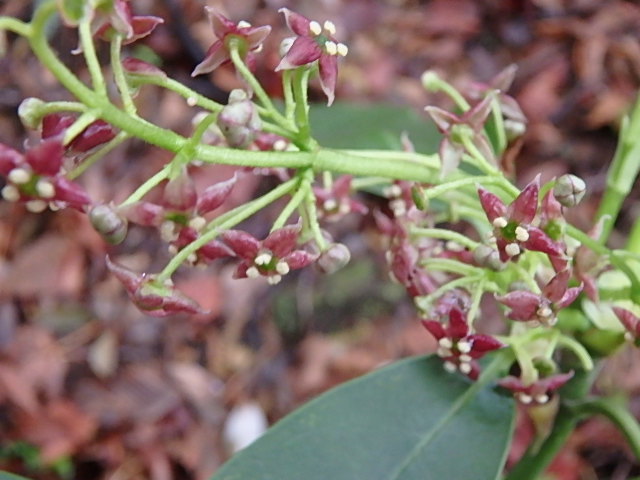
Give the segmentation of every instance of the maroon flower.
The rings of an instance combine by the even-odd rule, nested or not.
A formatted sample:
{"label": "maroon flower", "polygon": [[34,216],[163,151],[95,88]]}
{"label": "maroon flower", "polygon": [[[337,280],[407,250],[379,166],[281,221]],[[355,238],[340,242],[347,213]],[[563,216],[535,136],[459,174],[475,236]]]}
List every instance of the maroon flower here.
{"label": "maroon flower", "polygon": [[365,214],[368,210],[365,205],[351,197],[351,185],[352,177],[349,175],[344,175],[332,182],[331,188],[322,188],[318,187],[314,188],[314,192],[317,202],[318,212],[321,217],[328,221],[335,221],[340,219],[345,215],[351,212],[361,214]]}
{"label": "maroon flower", "polygon": [[449,324],[445,327],[441,322],[433,320],[423,320],[421,324],[435,337],[439,346],[436,354],[444,359],[444,367],[447,371],[454,372],[458,370],[472,379],[478,379],[480,368],[476,360],[480,358],[489,352],[503,347],[503,344],[491,336],[471,333],[471,329],[462,310],[454,306],[449,311]]}
{"label": "maroon flower", "polygon": [[[161,205],[142,201],[120,208],[119,213],[132,222],[145,226],[153,226],[159,228],[162,239],[170,244],[170,253],[174,254],[198,238],[201,232],[207,223],[204,215],[220,207],[229,196],[237,180],[235,175],[231,179],[211,185],[198,195],[193,182],[186,170],[165,185]],[[213,240],[202,247],[187,260],[192,263],[207,262],[225,256],[234,256],[234,252],[220,242]]]}
{"label": "maroon flower", "polygon": [[240,52],[242,56],[249,56],[248,63],[251,63],[251,56],[255,51],[259,50],[263,42],[271,30],[270,26],[253,27],[246,21],[235,23],[219,13],[213,8],[209,7],[205,7],[214,35],[217,39],[209,48],[203,61],[197,65],[191,75],[194,76],[210,72],[226,62],[230,61],[230,56],[228,42],[230,38],[238,38],[244,40],[242,47]]}
{"label": "maroon flower", "polygon": [[279,11],[284,14],[287,25],[297,36],[275,70],[277,71],[291,69],[310,64],[318,59],[320,81],[322,89],[328,99],[328,106],[334,102],[338,69],[337,56],[347,56],[348,48],[345,44],[337,42],[334,37],[336,29],[334,23],[326,20],[322,26],[316,21],[312,21],[302,15],[282,7]]}
{"label": "maroon flower", "polygon": [[33,212],[42,212],[51,202],[55,202],[58,207],[68,206],[82,211],[92,202],[83,188],[65,178],[61,171],[63,159],[64,148],[58,138],[52,138],[41,142],[23,154],[0,143],[0,174],[6,176],[7,183],[2,190],[2,195],[5,200],[13,202],[21,201],[26,203],[26,208]]}
{"label": "maroon flower", "polygon": [[620,307],[613,307],[614,312],[627,331],[625,334],[626,339],[633,342],[636,346],[640,345],[640,318],[630,311]]}
{"label": "maroon flower", "polygon": [[538,380],[530,384],[525,384],[519,377],[509,376],[499,381],[499,385],[513,392],[516,399],[521,403],[525,405],[541,405],[547,403],[550,399],[552,394],[573,377],[575,372],[571,371],[567,373],[552,375]]}
{"label": "maroon flower", "polygon": [[509,90],[514,80],[518,66],[511,64],[497,74],[486,83],[473,82],[467,92],[471,98],[480,99],[492,94],[496,94],[504,120],[504,127],[510,141],[522,135],[526,128],[527,120],[516,100],[511,96],[505,93]]}
{"label": "maroon flower", "polygon": [[230,230],[222,233],[222,239],[242,260],[235,273],[235,278],[255,278],[259,276],[265,276],[270,284],[276,284],[280,282],[281,278],[292,270],[302,268],[313,262],[318,257],[302,249],[296,249],[298,239],[301,229],[299,225],[289,225],[271,232],[264,240],[260,241],[248,233],[240,230]]}
{"label": "maroon flower", "polygon": [[[561,245],[554,241],[541,229],[531,224],[538,210],[539,176],[526,186],[514,201],[507,207],[500,198],[481,187],[478,188],[479,199],[488,219],[492,223],[500,258],[503,262],[518,258],[523,249],[542,252],[559,260],[564,258],[564,253]],[[559,266],[562,262],[554,263]]]}
{"label": "maroon flower", "polygon": [[441,173],[443,177],[452,172],[458,167],[466,150],[463,141],[467,136],[488,162],[495,163],[495,157],[487,137],[484,132],[484,124],[491,111],[491,97],[486,97],[461,115],[454,114],[437,107],[431,106],[425,107],[425,111],[429,114],[439,130],[444,135],[439,147],[439,154],[442,164]]}
{"label": "maroon flower", "polygon": [[[101,120],[96,120],[89,125],[72,140],[68,145],[68,150],[72,153],[85,153],[100,145],[108,142],[114,138],[117,133],[113,126]],[[75,121],[77,117],[55,113],[44,116],[42,120],[41,133],[43,139],[57,138],[61,141],[66,131]]]}
{"label": "maroon flower", "polygon": [[162,284],[156,281],[154,275],[140,275],[125,267],[114,262],[107,256],[106,260],[107,266],[114,275],[124,286],[133,302],[140,310],[149,315],[157,317],[162,317],[178,313],[199,314],[206,313],[195,301],[176,290],[170,281]]}
{"label": "maroon flower", "polygon": [[568,282],[570,278],[570,270],[564,270],[554,276],[542,290],[540,295],[524,290],[518,290],[510,292],[503,296],[495,297],[498,301],[511,309],[508,315],[510,319],[518,321],[531,321],[550,326],[555,324],[557,320],[557,312],[572,303],[583,289],[583,285],[576,287],[568,288]]}
{"label": "maroon flower", "polygon": [[387,256],[392,278],[405,287],[409,295],[413,297],[417,297],[429,294],[435,290],[436,286],[431,278],[423,268],[419,265],[420,255],[420,251],[405,238],[401,239],[399,238],[392,245],[388,251]]}
{"label": "maroon flower", "polygon": [[164,23],[162,18],[154,16],[140,16],[132,14],[130,3],[126,0],[114,0],[112,8],[108,13],[99,16],[98,25],[95,30],[95,36],[104,40],[110,40],[113,34],[117,32],[122,35],[124,39],[123,44],[129,44],[134,42],[151,34],[157,25]]}

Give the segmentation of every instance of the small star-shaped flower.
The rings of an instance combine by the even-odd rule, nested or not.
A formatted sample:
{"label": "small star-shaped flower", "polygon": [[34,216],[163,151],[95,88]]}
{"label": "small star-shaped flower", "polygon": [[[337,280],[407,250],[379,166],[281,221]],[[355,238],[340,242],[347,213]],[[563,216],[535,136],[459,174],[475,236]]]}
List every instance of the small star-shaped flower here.
{"label": "small star-shaped flower", "polygon": [[312,263],[318,256],[296,248],[301,226],[295,225],[290,225],[273,231],[262,241],[258,240],[249,233],[238,230],[230,230],[222,233],[222,239],[242,260],[235,273],[235,278],[256,278],[260,276],[265,276],[270,284],[276,284],[280,282],[283,276],[293,270],[302,268]]}
{"label": "small star-shaped flower", "polygon": [[574,371],[562,374],[557,374],[539,379],[532,383],[526,385],[519,377],[510,376],[506,377],[498,382],[499,385],[513,392],[516,399],[524,405],[539,405],[546,404],[550,399],[553,393],[561,387],[573,377]]}
{"label": "small star-shaped flower", "polygon": [[570,270],[563,270],[552,278],[539,295],[525,290],[518,290],[510,292],[503,296],[495,297],[499,302],[511,308],[508,317],[513,320],[520,321],[529,321],[551,326],[557,322],[557,312],[571,304],[577,297],[583,289],[583,285],[576,287],[568,288],[568,282],[570,278]]}
{"label": "small star-shaped flower", "polygon": [[[208,49],[202,62],[196,66],[191,76],[196,76],[205,73],[209,73],[230,60],[230,56],[228,42],[230,38],[239,38],[243,40],[242,56],[250,56],[254,52],[260,49],[263,42],[271,30],[270,26],[253,27],[247,21],[241,21],[236,24],[221,14],[215,9],[211,7],[205,7],[213,33],[217,40]],[[248,57],[248,63],[251,63],[251,57]]]}
{"label": "small star-shaped flower", "polygon": [[[481,205],[488,219],[494,227],[494,234],[501,261],[505,262],[511,259],[517,259],[523,249],[542,252],[555,260],[564,258],[564,253],[561,245],[554,241],[541,229],[531,224],[538,210],[539,176],[524,188],[514,201],[508,206],[497,196],[481,187],[477,188]],[[555,262],[554,266],[558,265],[562,262]]]}
{"label": "small star-shaped flower", "polygon": [[322,26],[318,21],[313,21],[302,15],[282,7],[279,11],[284,14],[287,25],[297,36],[275,70],[277,71],[291,69],[310,64],[318,60],[319,72],[321,87],[328,99],[328,106],[334,102],[338,70],[337,57],[346,56],[349,48],[335,39],[336,28],[333,22],[326,20]]}
{"label": "small star-shaped flower", "polygon": [[502,343],[489,335],[473,334],[462,310],[454,306],[449,310],[449,324],[445,327],[441,322],[434,320],[423,320],[422,324],[435,338],[438,342],[437,355],[444,359],[444,367],[447,371],[454,372],[458,370],[472,379],[478,379],[480,368],[476,360],[480,358],[489,352],[504,347]]}

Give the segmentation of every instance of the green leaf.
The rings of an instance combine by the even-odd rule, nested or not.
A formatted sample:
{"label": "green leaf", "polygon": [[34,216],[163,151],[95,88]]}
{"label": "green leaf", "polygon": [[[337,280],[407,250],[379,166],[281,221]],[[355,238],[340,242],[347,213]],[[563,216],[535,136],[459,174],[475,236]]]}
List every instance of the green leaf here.
{"label": "green leaf", "polygon": [[375,149],[398,150],[402,149],[401,138],[402,132],[406,133],[418,152],[431,154],[437,151],[441,136],[431,121],[424,118],[414,111],[405,107],[375,104],[371,105],[340,103],[336,103],[330,107],[322,105],[313,105],[310,111],[310,120],[314,137],[325,147],[334,148],[356,149],[360,148]]}
{"label": "green leaf", "polygon": [[20,476],[4,471],[0,471],[0,480],[30,480],[25,477]]}
{"label": "green leaf", "polygon": [[501,474],[512,434],[514,415],[514,405],[511,399],[444,371],[441,360],[436,357],[422,357],[404,360],[347,383],[313,400],[278,423],[256,442],[238,454],[222,467],[212,480],[392,480],[495,479]]}

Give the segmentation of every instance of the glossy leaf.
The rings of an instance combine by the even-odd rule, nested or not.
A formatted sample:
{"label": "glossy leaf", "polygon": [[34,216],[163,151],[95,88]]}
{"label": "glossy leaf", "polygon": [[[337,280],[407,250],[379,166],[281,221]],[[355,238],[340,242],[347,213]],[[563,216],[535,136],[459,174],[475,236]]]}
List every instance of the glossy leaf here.
{"label": "glossy leaf", "polygon": [[474,478],[488,480],[498,478],[503,468],[513,429],[514,408],[512,399],[500,395],[489,388],[477,389],[464,379],[445,372],[436,356],[404,360],[347,383],[313,400],[278,423],[261,438],[222,467],[212,480],[245,480],[249,479],[272,480],[350,480],[354,479],[381,480],[432,480]]}
{"label": "glossy leaf", "polygon": [[25,477],[20,476],[4,471],[0,471],[0,480],[30,480]]}

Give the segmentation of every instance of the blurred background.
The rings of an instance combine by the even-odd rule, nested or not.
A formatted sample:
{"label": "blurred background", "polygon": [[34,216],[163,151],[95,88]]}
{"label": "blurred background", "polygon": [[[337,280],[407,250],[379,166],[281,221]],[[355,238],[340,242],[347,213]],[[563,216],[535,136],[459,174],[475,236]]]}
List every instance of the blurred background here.
{"label": "blurred background", "polygon": [[[143,315],[130,303],[121,285],[105,271],[106,253],[140,271],[157,272],[170,258],[155,231],[132,227],[124,244],[107,247],[82,214],[72,211],[29,214],[22,206],[1,202],[0,207],[0,468],[39,479],[206,479],[235,451],[271,424],[316,394],[400,357],[428,353],[434,348],[403,288],[389,280],[384,259],[384,244],[370,217],[350,216],[329,228],[335,239],[348,245],[353,255],[349,266],[329,278],[310,268],[288,276],[274,288],[259,279],[231,280],[234,265],[222,263],[204,270],[182,269],[175,278],[177,287],[200,302],[211,314],[158,319]],[[620,119],[634,101],[640,82],[640,4],[630,0],[324,0],[276,1],[132,0],[134,13],[160,15],[166,23],[124,53],[156,63],[172,77],[223,103],[231,89],[243,86],[229,66],[195,79],[189,75],[214,39],[202,7],[214,6],[231,19],[274,26],[255,70],[271,96],[281,97],[280,77],[274,73],[280,40],[291,35],[277,9],[285,6],[318,21],[332,20],[350,53],[341,64],[336,106],[327,112],[318,82],[312,83],[314,133],[323,145],[356,148],[399,148],[402,131],[407,133],[420,152],[435,152],[438,142],[434,127],[421,111],[426,104],[452,107],[444,96],[425,92],[418,79],[426,69],[434,70],[463,91],[475,82],[487,82],[509,64],[519,65],[511,91],[528,117],[528,131],[506,162],[520,186],[541,171],[544,180],[567,172],[582,176],[589,188],[589,196],[568,218],[580,228],[589,229],[612,157]],[[58,101],[70,97],[38,63],[23,40],[9,35],[8,54],[0,62],[0,142],[20,150],[28,136],[15,112],[26,96]],[[581,425],[547,476],[560,480],[629,478],[640,470],[620,435],[604,421],[594,420]],[[82,177],[93,199],[120,201],[172,157],[139,141],[129,141]],[[147,86],[138,93],[137,104],[143,117],[181,133],[189,133],[194,112],[180,97]],[[627,351],[608,361],[597,388],[630,394],[635,412],[640,413],[640,357]],[[74,31],[57,24],[51,28],[51,41],[65,63],[86,79],[82,57],[70,54],[78,42]],[[271,178],[256,176],[235,189],[230,203],[239,204],[275,184]],[[625,205],[611,242],[616,245],[640,209],[637,188]],[[0,14],[29,19],[34,4],[20,0],[0,0]],[[259,236],[267,233],[278,211],[269,210],[242,225]],[[199,171],[199,187],[230,177],[234,169],[218,167]],[[520,454],[532,434],[523,418],[516,437],[511,459]],[[383,207],[379,197],[364,196],[370,210]],[[99,46],[100,58],[107,59],[106,45]]]}

